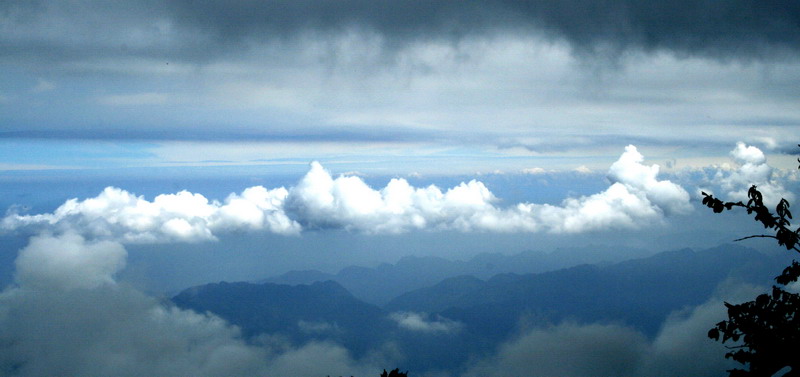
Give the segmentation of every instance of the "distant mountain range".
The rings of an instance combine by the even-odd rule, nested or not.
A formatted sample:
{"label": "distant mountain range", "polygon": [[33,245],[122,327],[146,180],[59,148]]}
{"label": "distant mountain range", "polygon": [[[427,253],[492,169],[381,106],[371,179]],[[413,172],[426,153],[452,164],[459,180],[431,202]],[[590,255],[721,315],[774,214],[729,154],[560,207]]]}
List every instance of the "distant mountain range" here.
{"label": "distant mountain range", "polygon": [[[470,358],[486,355],[518,329],[522,319],[527,327],[569,320],[581,323],[610,322],[634,326],[652,337],[671,312],[703,303],[710,298],[721,282],[728,280],[767,285],[791,260],[789,253],[770,256],[736,245],[727,245],[698,252],[688,249],[665,252],[648,257],[609,264],[585,264],[547,272],[522,274],[502,273],[485,280],[473,275],[448,276],[429,286],[402,293],[381,307],[367,303],[351,295],[342,284],[332,281],[295,285],[268,283],[217,283],[187,289],[172,299],[178,307],[213,313],[242,328],[244,335],[251,337],[263,333],[285,336],[298,344],[313,339],[331,340],[342,344],[358,356],[389,342],[400,348],[409,361],[403,367],[419,371],[443,368],[453,371]],[[412,277],[430,273],[441,277],[445,272],[431,270],[432,266],[476,266],[481,257],[465,262],[444,263],[438,258],[405,258],[395,266],[381,266],[375,269],[353,268],[343,270],[336,276],[353,284],[358,281],[382,287],[387,285],[386,281],[408,281],[409,277],[399,278],[400,273],[429,260],[432,264],[409,273]],[[284,275],[283,279],[316,279],[324,277],[316,272],[298,272]],[[421,323],[452,324],[454,331],[428,331]],[[402,319],[410,313],[414,313],[416,327],[404,326]],[[391,275],[383,280],[378,274],[382,271]],[[453,268],[448,272],[455,273],[461,270]]]}
{"label": "distant mountain range", "polygon": [[601,321],[625,323],[653,335],[670,312],[689,306],[699,305],[710,298],[719,284],[726,279],[749,283],[766,284],[788,264],[790,259],[784,256],[768,257],[754,250],[735,245],[727,245],[698,252],[688,249],[666,252],[646,258],[632,260],[606,266],[584,265],[538,274],[499,274],[486,281],[466,276],[462,276],[446,279],[436,285],[400,295],[383,307],[388,311],[416,311],[438,313],[448,318],[466,323],[468,327],[479,328],[486,332],[486,336],[506,333],[512,330],[522,315],[535,317],[539,321],[556,323],[565,319],[588,323]]}
{"label": "distant mountain range", "polygon": [[395,329],[384,310],[355,298],[342,286],[332,281],[303,285],[254,284],[246,282],[230,283],[224,282],[204,285],[190,288],[173,297],[172,301],[179,307],[200,312],[210,312],[240,327],[245,337],[252,337],[264,333],[284,336],[298,344],[313,340],[331,340],[340,343],[356,354],[360,354],[369,348],[375,335]]}
{"label": "distant mountain range", "polygon": [[529,251],[512,255],[506,255],[499,253],[482,253],[466,261],[455,261],[430,256],[424,257],[410,256],[402,258],[395,264],[382,264],[373,268],[353,266],[342,269],[336,274],[329,274],[314,270],[291,271],[282,275],[262,280],[258,283],[270,283],[294,285],[325,281],[336,281],[361,300],[381,306],[397,296],[409,291],[433,285],[447,278],[462,275],[470,275],[484,280],[501,273],[537,273],[556,270],[583,264],[608,264],[654,254],[640,249],[620,247],[594,246],[587,248],[562,248],[551,252]]}

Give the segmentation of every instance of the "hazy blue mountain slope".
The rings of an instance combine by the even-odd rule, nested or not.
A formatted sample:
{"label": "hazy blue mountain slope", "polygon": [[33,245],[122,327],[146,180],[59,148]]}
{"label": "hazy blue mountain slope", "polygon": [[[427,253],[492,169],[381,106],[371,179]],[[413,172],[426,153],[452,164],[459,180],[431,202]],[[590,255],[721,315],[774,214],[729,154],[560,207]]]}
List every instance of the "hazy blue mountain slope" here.
{"label": "hazy blue mountain slope", "polygon": [[190,288],[175,296],[172,300],[179,307],[200,312],[210,312],[241,328],[245,336],[254,336],[262,333],[284,335],[298,343],[314,339],[329,339],[337,341],[358,354],[369,349],[377,334],[382,334],[393,327],[386,314],[382,309],[358,300],[339,284],[331,281],[292,286],[266,283],[256,284],[243,282],[235,283],[222,282]]}
{"label": "hazy blue mountain slope", "polygon": [[293,270],[276,277],[265,279],[258,282],[259,283],[268,283],[292,285],[306,284],[311,284],[316,282],[333,281],[337,281],[337,275],[326,273],[316,270]]}
{"label": "hazy blue mountain slope", "polygon": [[[190,288],[172,299],[179,307],[211,312],[242,328],[246,337],[266,333],[286,336],[298,344],[314,339],[329,340],[342,344],[357,357],[389,344],[403,354],[403,366],[419,372],[437,370],[456,371],[469,360],[484,357],[494,352],[496,346],[518,332],[520,326],[532,326],[569,320],[585,323],[604,322],[629,324],[652,336],[671,312],[705,302],[724,279],[767,284],[789,261],[788,255],[767,256],[741,246],[726,246],[697,252],[683,249],[613,264],[581,265],[559,270],[533,274],[503,273],[484,280],[471,275],[460,275],[399,296],[382,308],[362,302],[341,285],[331,281],[295,286],[266,283],[219,283]],[[400,265],[385,265],[376,269],[356,268],[346,270],[346,275],[379,287],[388,285],[379,273],[391,274],[411,267],[422,258],[406,258]],[[299,280],[326,276],[312,270],[285,276]],[[403,324],[401,318],[411,318],[410,323]],[[430,265],[436,266],[437,259],[433,258]]]}
{"label": "hazy blue mountain slope", "polygon": [[452,261],[436,257],[404,257],[395,264],[382,264],[373,268],[354,266],[344,268],[335,275],[326,274],[318,271],[292,271],[277,277],[263,280],[265,282],[284,284],[308,284],[318,281],[331,280],[337,282],[353,293],[357,297],[367,302],[378,305],[382,305],[398,295],[411,290],[435,284],[446,278],[464,274],[469,274],[473,271],[468,263],[461,261]]}
{"label": "hazy blue mountain slope", "polygon": [[[179,307],[200,312],[210,312],[241,328],[246,338],[264,334],[285,336],[297,345],[312,340],[329,340],[345,346],[355,357],[360,357],[384,346],[397,347],[405,357],[403,361],[404,368],[419,371],[438,369],[454,370],[470,357],[480,351],[482,355],[490,350],[492,345],[475,338],[471,333],[463,332],[456,326],[452,331],[438,329],[432,331],[403,327],[387,312],[375,306],[362,302],[351,295],[337,283],[329,281],[303,285],[292,286],[267,283],[262,284],[246,283],[214,283],[190,288],[173,297],[172,301]],[[437,321],[438,317],[432,316],[425,321]]]}
{"label": "hazy blue mountain slope", "polygon": [[420,311],[441,314],[448,318],[461,321],[491,336],[507,333],[515,327],[520,317],[527,316],[537,321],[554,322],[570,319],[586,322],[606,321],[627,323],[653,335],[670,312],[684,307],[697,305],[710,298],[717,286],[727,278],[769,285],[769,278],[779,273],[788,257],[769,257],[750,249],[733,245],[697,252],[687,249],[662,253],[649,257],[606,266],[586,265],[538,274],[499,274],[484,282],[470,280],[460,277],[445,280],[434,286],[407,293],[396,298],[384,307],[389,311]]}
{"label": "hazy blue mountain slope", "polygon": [[446,279],[437,284],[430,287],[426,287],[403,294],[390,301],[384,308],[389,311],[411,311],[431,313],[440,312],[448,308],[461,306],[469,300],[475,293],[483,290],[487,283],[485,281],[469,275],[463,275]]}
{"label": "hazy blue mountain slope", "polygon": [[530,251],[512,255],[506,255],[499,253],[482,253],[466,261],[453,261],[432,256],[422,257],[410,256],[402,258],[395,264],[382,264],[374,268],[351,266],[343,269],[334,275],[313,270],[295,271],[260,281],[281,284],[309,284],[319,281],[333,280],[339,283],[361,300],[381,306],[386,304],[392,299],[404,293],[433,285],[447,278],[464,275],[487,279],[499,273],[537,273],[561,269],[582,264],[608,264],[646,255],[650,253],[637,249],[598,246],[589,248],[578,248],[558,249],[550,253]]}

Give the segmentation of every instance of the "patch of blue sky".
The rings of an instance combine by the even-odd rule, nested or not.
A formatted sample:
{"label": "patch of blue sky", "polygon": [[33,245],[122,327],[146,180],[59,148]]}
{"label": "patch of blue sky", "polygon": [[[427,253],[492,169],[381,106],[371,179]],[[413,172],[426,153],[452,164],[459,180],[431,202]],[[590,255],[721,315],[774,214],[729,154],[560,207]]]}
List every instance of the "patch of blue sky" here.
{"label": "patch of blue sky", "polygon": [[0,140],[0,170],[59,169],[86,169],[113,168],[142,165],[153,160],[155,156],[151,151],[153,144],[140,142],[98,141],[43,139],[28,139],[6,138]]}

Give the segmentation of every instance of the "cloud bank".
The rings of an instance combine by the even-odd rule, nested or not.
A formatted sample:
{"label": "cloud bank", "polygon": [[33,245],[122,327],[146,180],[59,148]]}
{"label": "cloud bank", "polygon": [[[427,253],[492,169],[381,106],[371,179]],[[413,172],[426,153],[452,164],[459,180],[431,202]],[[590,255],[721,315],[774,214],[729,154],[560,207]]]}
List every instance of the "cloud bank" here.
{"label": "cloud bank", "polygon": [[[295,347],[266,333],[249,343],[242,339],[239,330],[215,316],[179,309],[115,281],[113,276],[124,264],[126,253],[122,245],[112,241],[92,241],[73,234],[36,236],[19,252],[17,285],[0,292],[0,376],[68,375],[161,376],[267,376],[377,375],[380,369],[374,366],[392,364],[385,355],[375,354],[355,361],[342,346],[325,342],[313,342]],[[462,376],[587,376],[604,375],[627,376],[715,375],[731,367],[731,361],[724,359],[725,347],[705,337],[707,329],[726,315],[721,298],[715,297],[706,303],[670,316],[652,341],[636,330],[619,325],[566,323],[546,328],[532,329],[501,345],[493,356],[472,362]],[[460,324],[441,318],[431,319],[419,313],[394,313],[391,318],[407,331],[441,334],[459,331]],[[753,287],[732,286],[723,297],[728,301],[736,302],[762,289]],[[69,262],[58,268],[49,266],[53,257]]]}
{"label": "cloud bank", "polygon": [[726,376],[725,371],[739,365],[723,357],[727,350],[724,345],[707,338],[706,333],[715,324],[727,317],[723,301],[738,302],[746,300],[762,290],[756,287],[731,284],[723,284],[723,292],[698,306],[674,313],[667,319],[654,339],[649,339],[643,334],[633,328],[612,324],[580,324],[568,322],[545,328],[537,328],[526,332],[519,337],[500,346],[494,356],[475,363],[464,375],[477,377],[526,376],[627,376],[631,377],[676,376]]}
{"label": "cloud bank", "polygon": [[173,194],[157,195],[152,202],[119,188],[108,187],[96,197],[83,200],[69,199],[52,213],[29,215],[11,214],[5,217],[2,224],[5,229],[32,226],[64,232],[75,231],[97,238],[106,238],[129,242],[159,242],[215,240],[214,232],[229,230],[264,230],[281,234],[294,234],[300,230],[299,224],[287,218],[282,205],[289,193],[283,188],[268,190],[260,186],[246,188],[241,194],[231,194],[224,202],[210,201],[200,194],[183,191]]}
{"label": "cloud bank", "polygon": [[89,289],[113,283],[115,274],[124,268],[127,257],[127,253],[121,244],[111,241],[86,242],[82,236],[72,233],[67,233],[59,237],[45,236],[31,237],[28,246],[21,250],[16,261],[16,280],[25,287],[32,287],[48,289],[70,290],[83,288]]}
{"label": "cloud bank", "polygon": [[174,194],[159,195],[150,201],[118,188],[109,187],[96,197],[83,200],[70,199],[51,213],[31,215],[10,213],[1,222],[5,230],[28,228],[78,233],[93,238],[118,240],[122,242],[156,242],[213,240],[218,232],[245,231],[264,231],[282,234],[296,234],[305,229],[341,229],[369,233],[400,233],[415,230],[445,230],[497,232],[543,232],[570,233],[620,228],[632,228],[659,221],[666,215],[685,213],[691,210],[688,193],[680,186],[667,180],[658,180],[659,167],[643,165],[644,157],[631,144],[610,168],[607,176],[612,184],[605,191],[592,195],[566,199],[560,205],[521,203],[505,208],[498,205],[500,201],[482,182],[474,180],[443,190],[435,186],[413,187],[405,179],[394,178],[381,190],[373,189],[359,177],[342,175],[335,178],[317,162],[312,163],[309,171],[295,187],[269,189],[259,186],[247,188],[241,194],[232,194],[222,202],[210,201],[200,194],[184,191]]}
{"label": "cloud bank", "polygon": [[126,254],[122,245],[112,241],[88,241],[75,234],[65,234],[60,236],[44,235],[33,237],[28,246],[21,250],[17,262],[17,285],[0,293],[0,376],[42,376],[63,375],[86,376],[252,376],[371,375],[376,375],[379,369],[366,363],[357,363],[342,346],[326,343],[310,343],[296,348],[265,335],[255,344],[245,343],[238,330],[217,317],[179,309],[124,285],[117,284],[112,276],[124,265]]}
{"label": "cloud bank", "polygon": [[[0,5],[0,26],[5,25],[8,31],[1,40],[9,54],[24,56],[47,56],[58,59],[70,59],[81,53],[110,58],[122,55],[171,57],[187,61],[206,61],[257,45],[292,41],[358,32],[380,36],[388,48],[403,47],[432,40],[456,42],[467,37],[503,34],[539,34],[553,40],[566,40],[578,50],[589,51],[608,49],[670,50],[682,55],[699,55],[719,57],[756,57],[782,50],[796,52],[800,49],[800,40],[797,19],[800,9],[795,2],[762,3],[749,0],[715,2],[711,0],[647,3],[630,0],[609,2],[572,0],[514,1],[505,0],[442,2],[348,0],[335,2],[293,1],[246,2],[205,1],[200,3],[186,0],[164,2],[151,0],[102,2],[87,0],[65,4],[22,1],[7,1]],[[90,21],[77,25],[76,36],[66,37],[64,32],[75,9]],[[122,26],[99,35],[96,27],[105,23]]]}

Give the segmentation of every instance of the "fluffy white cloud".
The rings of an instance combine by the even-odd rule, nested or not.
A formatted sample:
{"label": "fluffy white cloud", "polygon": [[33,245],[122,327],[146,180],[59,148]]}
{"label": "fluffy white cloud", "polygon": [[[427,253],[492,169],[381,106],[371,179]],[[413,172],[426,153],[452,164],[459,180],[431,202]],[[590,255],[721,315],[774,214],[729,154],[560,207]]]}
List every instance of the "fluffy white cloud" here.
{"label": "fluffy white cloud", "polygon": [[213,231],[230,229],[263,230],[285,234],[295,234],[301,229],[297,223],[287,218],[282,209],[283,202],[289,193],[284,187],[270,190],[257,186],[246,189],[240,194],[231,194],[224,202],[210,201],[200,194],[183,191],[173,194],[157,195],[152,202],[119,188],[107,187],[96,197],[83,200],[69,199],[52,213],[32,215],[9,214],[2,221],[3,228],[38,227],[66,232],[78,232],[92,237],[113,239],[125,242],[158,242],[211,240],[215,238]]}
{"label": "fluffy white cloud", "polygon": [[444,192],[435,186],[416,188],[403,179],[392,179],[383,190],[374,190],[358,177],[344,176],[334,178],[317,163],[312,164],[312,168],[297,187],[292,189],[286,202],[291,217],[310,227],[336,227],[371,232],[400,232],[412,229],[455,229],[463,231],[493,231],[506,232],[529,231],[576,232],[614,227],[635,227],[640,224],[659,219],[666,214],[690,212],[689,194],[680,186],[669,181],[657,179],[659,167],[642,165],[643,157],[634,146],[628,146],[618,161],[611,166],[608,176],[613,183],[606,191],[590,196],[567,199],[558,206],[524,203],[508,208],[496,207],[498,200],[484,184],[475,180],[461,184]]}
{"label": "fluffy white cloud", "polygon": [[691,210],[689,194],[680,186],[667,180],[657,180],[659,169],[658,165],[647,166],[642,164],[644,158],[633,145],[628,145],[621,157],[609,168],[608,177],[613,184],[604,191],[593,195],[576,198],[569,198],[563,201],[560,206],[522,203],[517,206],[517,211],[524,216],[514,216],[526,225],[535,229],[543,228],[555,232],[577,232],[609,228],[636,227],[640,224],[661,219],[664,214],[686,213]]}
{"label": "fluffy white cloud", "polygon": [[439,316],[431,320],[427,314],[410,312],[398,312],[390,314],[389,318],[397,323],[398,326],[407,330],[428,333],[451,333],[458,332],[463,327],[462,323]]}
{"label": "fluffy white cloud", "polygon": [[358,176],[346,175],[334,177],[317,162],[313,162],[308,172],[295,187],[268,190],[260,186],[247,188],[240,194],[231,194],[224,202],[210,201],[200,194],[187,192],[160,195],[149,201],[121,189],[109,187],[96,197],[83,200],[71,199],[51,213],[33,215],[9,214],[2,221],[3,228],[37,227],[81,233],[87,236],[131,242],[157,242],[213,240],[217,232],[245,230],[295,234],[303,228],[317,229],[337,228],[369,233],[399,233],[417,229],[504,232],[579,232],[610,228],[634,227],[660,220],[663,216],[690,211],[689,196],[680,186],[666,180],[658,180],[659,167],[642,165],[643,157],[634,146],[628,146],[617,162],[610,167],[608,175],[613,184],[604,191],[593,195],[566,199],[559,205],[524,203],[504,208],[498,206],[499,199],[480,181],[472,180],[444,190],[432,185],[425,187],[413,187],[403,178],[392,179],[382,190],[373,189]]}
{"label": "fluffy white cloud", "polygon": [[626,188],[644,198],[666,213],[684,213],[690,211],[689,195],[682,187],[667,180],[658,181],[659,165],[646,166],[642,164],[644,158],[633,145],[628,145],[619,159],[610,167],[608,176],[611,181],[623,184]]}
{"label": "fluffy white cloud", "polygon": [[286,216],[283,210],[284,203],[289,193],[284,187],[268,190],[261,186],[255,186],[246,189],[240,194],[232,194],[225,200],[225,204],[219,207],[212,218],[210,226],[215,229],[233,229],[244,228],[252,230],[259,230],[263,229],[282,234],[293,234],[300,231],[300,225]]}
{"label": "fluffy white cloud", "polygon": [[412,187],[404,178],[392,179],[383,190],[376,190],[368,186],[361,178],[353,176],[340,176],[334,179],[319,163],[313,162],[310,170],[297,186],[291,189],[287,204],[287,212],[303,224],[313,228],[335,227],[368,232],[385,233],[395,233],[416,229],[456,229],[467,231],[479,226],[480,218],[499,210],[491,204],[497,200],[484,184],[475,180],[461,184],[444,192],[434,185],[423,188]]}
{"label": "fluffy white cloud", "polygon": [[728,200],[737,200],[748,201],[747,192],[752,185],[756,185],[763,195],[765,204],[771,207],[777,204],[782,197],[792,201],[795,196],[789,191],[776,179],[774,169],[768,165],[766,157],[762,151],[756,147],[739,142],[730,154],[736,164],[736,168],[732,170],[718,170],[713,178],[714,182],[719,185]]}

